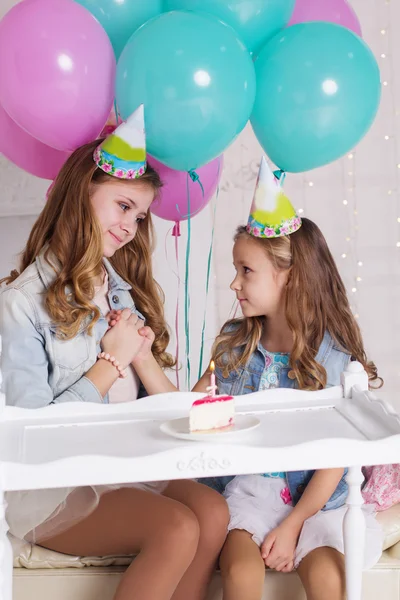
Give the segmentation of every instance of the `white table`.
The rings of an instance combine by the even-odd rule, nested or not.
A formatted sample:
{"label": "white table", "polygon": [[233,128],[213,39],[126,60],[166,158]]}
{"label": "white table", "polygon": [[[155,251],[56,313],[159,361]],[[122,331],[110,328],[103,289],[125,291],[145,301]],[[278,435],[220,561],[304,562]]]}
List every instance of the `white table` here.
{"label": "white table", "polygon": [[360,487],[362,480],[361,465],[386,464],[400,461],[400,418],[388,404],[362,389],[365,385],[365,372],[358,372],[353,362],[353,372],[344,373],[343,385],[318,392],[307,392],[282,389],[250,394],[235,398],[238,413],[256,414],[261,422],[259,427],[233,443],[215,443],[210,435],[201,442],[176,440],[162,433],[159,427],[164,420],[187,416],[191,403],[203,395],[194,393],[162,394],[127,404],[104,405],[73,403],[54,405],[35,411],[10,407],[0,408],[0,600],[12,600],[12,551],[7,536],[4,495],[6,491],[203,477],[203,476],[342,467],[349,467],[347,479],[349,485],[348,508],[344,523],[345,557],[348,600],[361,600],[361,591],[365,530]]}

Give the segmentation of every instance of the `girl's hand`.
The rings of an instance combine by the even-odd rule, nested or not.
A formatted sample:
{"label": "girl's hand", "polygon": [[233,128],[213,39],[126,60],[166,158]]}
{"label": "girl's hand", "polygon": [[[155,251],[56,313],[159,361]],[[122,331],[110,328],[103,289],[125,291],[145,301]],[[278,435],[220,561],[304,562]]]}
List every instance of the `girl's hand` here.
{"label": "girl's hand", "polygon": [[123,368],[129,365],[140,351],[145,341],[144,337],[138,333],[142,327],[143,321],[136,314],[132,314],[130,309],[124,309],[121,313],[116,323],[106,332],[101,341],[102,350],[115,357],[120,363]]}
{"label": "girl's hand", "polygon": [[140,350],[132,361],[132,365],[135,366],[152,356],[152,347],[155,337],[153,330],[147,326],[143,326],[138,331],[139,335],[143,337],[143,343]]}
{"label": "girl's hand", "polygon": [[106,317],[108,322],[109,327],[113,327],[120,320],[121,316],[122,310],[111,310]]}
{"label": "girl's hand", "polygon": [[261,547],[261,555],[265,563],[268,567],[277,571],[288,572],[294,569],[294,557],[300,531],[294,527],[292,523],[283,521],[281,524],[267,535]]}

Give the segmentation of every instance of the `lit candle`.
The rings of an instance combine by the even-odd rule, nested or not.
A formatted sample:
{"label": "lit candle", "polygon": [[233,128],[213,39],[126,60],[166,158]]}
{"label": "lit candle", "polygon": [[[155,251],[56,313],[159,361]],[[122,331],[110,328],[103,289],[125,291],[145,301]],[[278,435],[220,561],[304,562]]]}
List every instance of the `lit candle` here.
{"label": "lit candle", "polygon": [[209,371],[210,369],[210,385],[211,386],[207,387],[208,395],[211,397],[215,396],[217,389],[215,377],[215,364],[213,360],[212,360],[210,364]]}

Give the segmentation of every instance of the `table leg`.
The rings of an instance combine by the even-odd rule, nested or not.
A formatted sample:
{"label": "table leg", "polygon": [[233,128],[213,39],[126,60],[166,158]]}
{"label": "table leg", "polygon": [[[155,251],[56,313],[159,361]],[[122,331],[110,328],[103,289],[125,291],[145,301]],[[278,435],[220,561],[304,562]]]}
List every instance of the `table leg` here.
{"label": "table leg", "polygon": [[5,493],[1,486],[1,464],[0,466],[0,600],[12,600],[12,588],[13,566],[13,555],[11,543],[7,535],[8,529],[8,525],[5,516],[7,504],[5,498]]}
{"label": "table leg", "polygon": [[362,600],[362,580],[364,560],[365,534],[366,529],[365,518],[362,510],[363,500],[361,492],[361,488],[364,478],[362,474],[361,467],[350,467],[346,479],[349,489],[346,503],[348,507],[344,520],[343,527],[345,557],[347,600]]}

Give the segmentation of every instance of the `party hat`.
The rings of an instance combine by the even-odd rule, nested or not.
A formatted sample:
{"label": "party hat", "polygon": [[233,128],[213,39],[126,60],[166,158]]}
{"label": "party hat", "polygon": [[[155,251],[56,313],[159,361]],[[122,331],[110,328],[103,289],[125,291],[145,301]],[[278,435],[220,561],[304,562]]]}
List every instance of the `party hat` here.
{"label": "party hat", "polygon": [[247,226],[247,232],[256,237],[269,238],[278,237],[291,234],[298,230],[301,226],[301,221],[290,201],[284,193],[282,189],[280,181],[275,177],[267,163],[265,157],[262,157],[254,195]]}
{"label": "party hat", "polygon": [[146,169],[146,151],[144,121],[144,108],[141,104],[136,111],[128,118],[126,122],[122,123],[96,148],[93,158],[98,167],[107,173],[117,178],[124,179],[134,179],[143,175]]}

